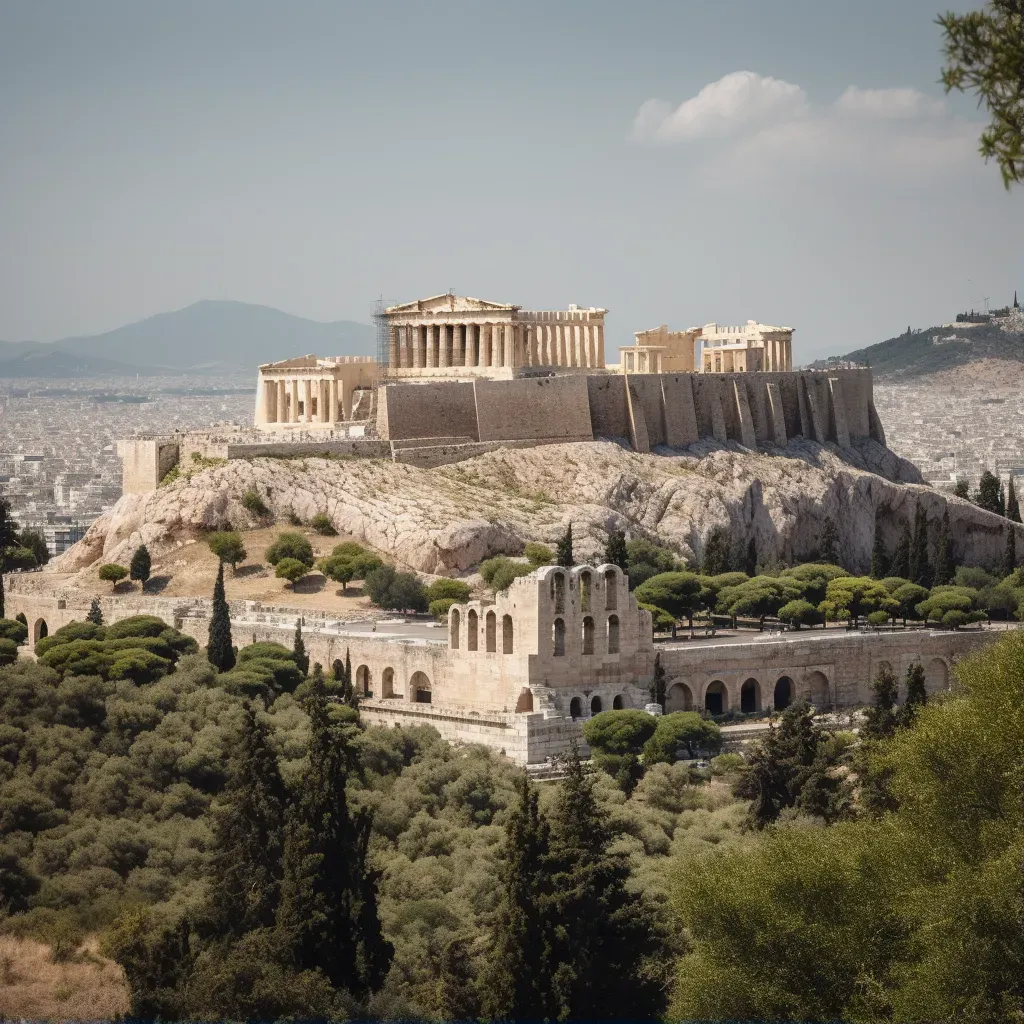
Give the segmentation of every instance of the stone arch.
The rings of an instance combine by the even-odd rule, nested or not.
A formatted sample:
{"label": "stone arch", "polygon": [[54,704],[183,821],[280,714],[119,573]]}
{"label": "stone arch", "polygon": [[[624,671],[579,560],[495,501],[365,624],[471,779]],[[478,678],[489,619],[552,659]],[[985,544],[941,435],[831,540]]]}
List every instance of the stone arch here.
{"label": "stone arch", "polygon": [[508,655],[514,653],[514,628],[512,616],[508,614],[504,614],[502,622],[502,631],[503,653]]}
{"label": "stone arch", "polygon": [[628,700],[624,694],[617,694],[613,699],[613,710],[622,710],[628,707]]}
{"label": "stone arch", "polygon": [[410,688],[416,703],[432,703],[431,683],[429,677],[423,672],[418,670],[414,672],[410,680]]}
{"label": "stone arch", "polygon": [[760,684],[756,678],[750,677],[744,681],[741,687],[740,694],[740,710],[744,713],[755,713],[761,710],[761,701]]}
{"label": "stone arch", "polygon": [[820,709],[831,704],[829,684],[827,676],[820,671],[813,671],[806,675],[803,682],[803,690],[811,704]]}
{"label": "stone arch", "polygon": [[614,654],[619,653],[620,647],[620,625],[618,616],[613,614],[609,617],[608,621],[607,650],[609,654]]}
{"label": "stone arch", "polygon": [[573,697],[570,702],[570,717],[574,720],[579,719],[582,715],[582,700],[578,697]]}
{"label": "stone arch", "polygon": [[355,676],[355,683],[357,691],[367,695],[370,691],[371,673],[369,668],[365,663],[357,668]]}
{"label": "stone arch", "polygon": [[599,695],[595,695],[591,700],[590,705],[591,716],[601,713],[603,705],[602,699]]}
{"label": "stone arch", "polygon": [[383,670],[381,678],[381,697],[386,698],[401,697],[401,694],[396,694],[394,690],[394,684],[395,674],[393,668],[388,667]]}
{"label": "stone arch", "polygon": [[487,611],[485,621],[485,628],[486,652],[491,653],[496,653],[496,615],[494,611]]}
{"label": "stone arch", "polygon": [[776,681],[773,692],[773,706],[776,711],[781,711],[787,707],[792,703],[794,696],[794,687],[793,680],[787,675],[783,675]]}
{"label": "stone arch", "polygon": [[582,630],[582,654],[591,656],[594,652],[594,636],[595,630],[594,621],[591,616],[586,616],[583,621]]}
{"label": "stone arch", "polygon": [[689,686],[680,680],[670,684],[666,692],[666,712],[683,711],[689,711],[693,709],[693,695]]}
{"label": "stone arch", "polygon": [[339,681],[343,678],[344,672],[344,663],[339,659],[335,659],[331,667],[334,680]]}
{"label": "stone arch", "polygon": [[591,612],[592,582],[592,575],[590,570],[582,571],[579,577],[580,587],[581,612]]}
{"label": "stone arch", "polygon": [[605,610],[617,610],[618,597],[617,574],[614,569],[607,569],[604,574],[606,601]]}
{"label": "stone arch", "polygon": [[529,687],[523,687],[516,702],[515,713],[531,713],[534,709],[534,703],[532,691]]}
{"label": "stone arch", "polygon": [[451,610],[450,621],[450,647],[454,650],[458,650],[460,646],[461,614],[458,608],[453,607]]}
{"label": "stone arch", "polygon": [[946,660],[936,657],[929,660],[925,667],[925,684],[926,692],[930,694],[941,692],[949,688],[949,669]]}
{"label": "stone arch", "polygon": [[554,610],[556,614],[564,613],[565,607],[565,576],[563,572],[556,572],[552,574],[550,581],[550,590],[551,598],[554,603]]}
{"label": "stone arch", "polygon": [[705,689],[704,700],[704,707],[709,714],[716,715],[724,714],[729,708],[728,691],[723,681],[716,679],[709,683]]}
{"label": "stone arch", "polygon": [[467,614],[467,650],[474,652],[478,650],[479,631],[478,612],[474,609],[470,609]]}
{"label": "stone arch", "polygon": [[552,644],[553,655],[559,657],[565,655],[565,626],[564,621],[560,618],[556,618],[553,623],[552,632],[553,639]]}
{"label": "stone arch", "polygon": [[33,644],[48,636],[48,627],[45,619],[39,618],[34,622],[32,633]]}

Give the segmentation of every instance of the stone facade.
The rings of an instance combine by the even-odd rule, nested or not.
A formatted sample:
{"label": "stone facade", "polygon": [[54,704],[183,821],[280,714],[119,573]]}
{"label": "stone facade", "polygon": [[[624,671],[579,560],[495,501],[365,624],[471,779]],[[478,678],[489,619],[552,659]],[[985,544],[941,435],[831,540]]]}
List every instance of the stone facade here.
{"label": "stone facade", "polygon": [[768,326],[749,319],[744,325],[728,326],[710,323],[700,329],[698,367],[701,373],[723,373],[760,371],[773,372],[792,370],[792,342],[793,328]]}
{"label": "stone facade", "polygon": [[695,372],[695,344],[700,334],[699,328],[682,331],[669,331],[666,324],[657,328],[635,333],[633,346],[619,348],[619,370],[625,373],[672,373]]}
{"label": "stone facade", "polygon": [[[366,720],[384,725],[430,724],[453,742],[482,743],[520,763],[538,763],[565,750],[587,718],[603,710],[645,707],[657,653],[666,672],[667,710],[754,711],[781,707],[803,695],[820,707],[861,705],[871,699],[871,682],[885,664],[902,679],[911,663],[923,664],[929,693],[947,688],[955,660],[993,641],[999,634],[981,630],[936,632],[926,629],[862,634],[835,630],[808,630],[776,637],[754,634],[752,639],[653,644],[650,615],[638,607],[619,568],[609,565],[545,568],[517,580],[494,600],[453,605],[435,640],[406,637],[382,621],[374,633],[348,628],[329,613],[267,608],[252,602],[231,602],[234,639],[241,644],[270,639],[290,647],[296,621],[301,614],[306,652],[328,670],[349,655]],[[18,573],[6,576],[7,615],[26,614],[32,643],[70,621],[85,619],[89,599],[21,587]],[[205,645],[210,620],[210,601],[136,595],[101,598],[104,620],[110,622],[136,614],[155,614]]]}
{"label": "stone facade", "polygon": [[564,311],[525,311],[519,306],[445,294],[387,308],[383,313],[388,334],[387,364],[382,371],[388,379],[473,378],[511,379],[524,374],[556,369],[562,372],[591,370],[604,367],[604,309],[571,305]]}
{"label": "stone facade", "polygon": [[370,357],[354,356],[322,358],[313,354],[259,366],[254,422],[256,429],[286,432],[296,430],[334,430],[338,424],[355,419],[361,412],[363,420],[369,418],[371,411],[369,404],[360,409],[356,396],[364,390],[372,394],[377,381],[377,362]]}

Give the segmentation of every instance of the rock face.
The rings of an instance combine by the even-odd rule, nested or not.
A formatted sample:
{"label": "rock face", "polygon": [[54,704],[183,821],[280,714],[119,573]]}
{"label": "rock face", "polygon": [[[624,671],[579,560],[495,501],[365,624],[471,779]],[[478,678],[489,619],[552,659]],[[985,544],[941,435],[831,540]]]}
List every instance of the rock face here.
{"label": "rock face", "polygon": [[[144,541],[156,557],[183,540],[217,528],[251,529],[260,524],[239,502],[246,491],[256,489],[282,525],[292,513],[306,523],[318,512],[327,512],[341,534],[352,536],[410,567],[427,573],[461,573],[495,553],[517,554],[529,539],[552,543],[572,522],[578,560],[600,555],[610,527],[662,541],[692,563],[699,561],[712,528],[726,527],[736,553],[746,552],[753,537],[759,562],[816,558],[826,518],[836,523],[842,559],[850,569],[867,571],[877,518],[890,551],[920,501],[936,525],[948,503],[957,557],[977,564],[998,566],[1005,548],[1007,521],[957,499],[946,497],[922,484],[915,468],[873,440],[844,451],[798,440],[769,453],[711,444],[696,445],[685,453],[637,454],[611,442],[585,442],[496,451],[450,466],[428,470],[381,460],[269,459],[235,460],[146,494],[126,495],[92,526],[84,539],[49,565],[54,571],[75,572],[101,560],[127,563],[138,544]],[[1024,531],[1017,541],[1024,551]]]}

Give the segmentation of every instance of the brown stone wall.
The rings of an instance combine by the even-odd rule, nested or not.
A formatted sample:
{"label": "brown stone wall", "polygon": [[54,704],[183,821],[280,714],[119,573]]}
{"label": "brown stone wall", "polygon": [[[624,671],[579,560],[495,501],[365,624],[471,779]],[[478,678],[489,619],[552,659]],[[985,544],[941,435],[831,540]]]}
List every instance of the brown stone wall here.
{"label": "brown stone wall", "polygon": [[592,426],[595,436],[629,439],[630,435],[629,413],[626,398],[626,376],[622,374],[611,374],[607,375],[589,375],[587,379],[589,402]]}
{"label": "brown stone wall", "polygon": [[[477,429],[477,409],[473,382],[446,381],[426,384],[389,384],[378,389],[380,406],[383,411],[378,420],[378,429],[384,428],[381,436],[392,440],[410,438],[437,437],[465,437],[474,440],[488,440],[493,438],[479,436]],[[496,385],[508,387],[508,383]]]}
{"label": "brown stone wall", "polygon": [[580,375],[526,378],[506,382],[478,381],[470,385],[475,391],[478,428],[478,440],[521,440],[535,438],[558,438],[564,440],[591,440],[593,433],[586,376]]}

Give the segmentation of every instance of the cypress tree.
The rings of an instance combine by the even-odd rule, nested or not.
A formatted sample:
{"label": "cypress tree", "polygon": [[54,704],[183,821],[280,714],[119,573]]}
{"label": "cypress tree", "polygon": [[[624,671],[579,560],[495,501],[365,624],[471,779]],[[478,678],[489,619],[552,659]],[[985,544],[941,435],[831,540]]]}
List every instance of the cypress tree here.
{"label": "cypress tree", "polygon": [[477,1021],[481,1015],[481,1002],[473,971],[470,949],[472,940],[465,936],[458,936],[445,944],[439,959],[436,1003],[442,1020],[451,1021]]}
{"label": "cypress tree", "polygon": [[1022,522],[1018,500],[1015,487],[1014,477],[1011,474],[1007,495],[1006,514],[1007,518],[1016,523]]}
{"label": "cypress tree", "polygon": [[901,536],[894,553],[890,570],[892,575],[906,579],[910,579],[910,561],[911,539],[909,525],[904,521]]}
{"label": "cypress tree", "polygon": [[207,654],[208,660],[218,671],[227,672],[235,666],[235,654],[233,650],[229,609],[225,596],[223,563],[219,563],[218,572],[213,594],[211,618],[209,628]]}
{"label": "cypress tree", "polygon": [[721,527],[714,527],[711,531],[705,544],[701,566],[701,570],[704,575],[713,576],[730,571],[731,565],[731,556],[729,536],[725,529]]}
{"label": "cypress tree", "polygon": [[909,580],[925,587],[931,587],[931,570],[928,559],[927,515],[919,501],[915,508],[913,533],[909,556]]}
{"label": "cypress tree", "polygon": [[925,673],[923,667],[920,663],[914,663],[908,670],[906,677],[906,696],[904,704],[900,712],[900,724],[904,726],[912,725],[919,709],[927,703],[927,694],[925,686]]}
{"label": "cypress tree", "polygon": [[966,500],[970,500],[969,485],[967,481],[961,478],[958,478],[955,483],[953,495]]}
{"label": "cypress tree", "polygon": [[304,646],[301,628],[301,616],[296,622],[293,644],[293,654],[296,664],[303,675],[307,675],[309,668],[309,658]]}
{"label": "cypress tree", "polygon": [[1006,516],[1006,497],[1004,484],[1000,481],[999,488],[997,510],[998,514],[1004,517]]}
{"label": "cypress tree", "polygon": [[143,591],[151,573],[151,557],[146,547],[143,543],[134,553],[131,560],[129,570],[129,578],[134,581],[140,581]]}
{"label": "cypress tree", "polygon": [[890,564],[883,540],[878,517],[876,517],[871,558],[870,576],[875,579],[882,579],[888,575]]}
{"label": "cypress tree", "polygon": [[549,826],[539,811],[537,793],[524,771],[517,782],[518,802],[506,821],[503,854],[500,870],[500,901],[491,940],[491,951],[484,984],[484,1009],[487,1017],[505,1020],[548,1020],[554,1017],[550,985],[553,968],[551,961],[555,924],[545,915],[546,903],[550,896],[549,859]]}
{"label": "cypress tree", "polygon": [[819,556],[821,560],[829,564],[841,565],[839,558],[838,539],[835,521],[830,517],[826,517],[823,523]]}
{"label": "cypress tree", "polygon": [[2,565],[0,565],[0,618],[5,618],[5,596],[3,578],[2,569]]}
{"label": "cypress tree", "polygon": [[572,525],[570,522],[566,531],[557,543],[556,549],[555,564],[563,567],[570,568],[575,565],[573,550],[573,544]]}
{"label": "cypress tree", "polygon": [[350,732],[342,725],[331,721],[322,686],[315,686],[305,706],[310,719],[309,763],[297,802],[289,809],[285,833],[281,895],[277,915],[277,936],[283,952],[297,970],[321,970],[335,988],[343,988],[360,1000],[381,987],[393,958],[394,948],[383,936],[377,909],[378,872],[370,871],[367,860],[372,821],[371,811],[365,808],[353,813],[348,806],[346,785],[351,767],[358,763]]}
{"label": "cypress tree", "polygon": [[757,549],[755,536],[751,536],[747,546],[744,562],[743,570],[747,575],[752,577],[757,575]]}
{"label": "cypress tree", "polygon": [[1000,499],[999,495],[1000,483],[997,477],[986,469],[980,477],[979,488],[974,499],[974,503],[981,508],[997,514],[1003,514],[999,509]]}
{"label": "cypress tree", "polygon": [[1003,577],[1011,575],[1015,570],[1017,561],[1016,550],[1016,533],[1015,529],[1012,525],[1007,532],[1006,544],[1003,562]]}
{"label": "cypress tree", "polygon": [[347,646],[346,653],[344,670],[345,674],[345,682],[350,694],[354,693],[352,666],[350,654],[350,650]]}
{"label": "cypress tree", "polygon": [[551,978],[553,1015],[559,1019],[645,1019],[658,1015],[660,994],[657,986],[642,970],[643,958],[657,954],[658,941],[646,902],[625,888],[630,871],[624,854],[613,854],[607,849],[616,836],[594,796],[592,778],[584,770],[573,742],[551,822],[550,857],[550,893],[542,902],[555,926]]}
{"label": "cypress tree", "polygon": [[86,616],[86,621],[98,625],[103,625],[103,619],[102,610],[98,598],[93,598],[88,612]]}
{"label": "cypress tree", "polygon": [[628,560],[627,544],[625,532],[621,530],[614,530],[609,533],[605,548],[604,560],[606,564],[617,565],[623,572],[627,572]]}
{"label": "cypress tree", "polygon": [[944,509],[936,545],[936,550],[933,582],[935,586],[952,584],[955,573],[955,567],[952,549],[952,540],[950,528],[949,510],[947,505]]}
{"label": "cypress tree", "polygon": [[253,707],[247,704],[244,710],[241,737],[225,793],[226,803],[215,819],[211,888],[211,919],[217,935],[237,937],[249,930],[273,926],[279,898],[287,794],[266,725],[258,719]]}
{"label": "cypress tree", "polygon": [[658,652],[655,657],[652,680],[649,689],[651,703],[659,704],[664,712],[666,697],[666,673],[660,659],[660,652]]}
{"label": "cypress tree", "polygon": [[866,740],[875,740],[888,738],[894,733],[898,724],[898,717],[895,709],[898,698],[898,681],[891,670],[883,664],[872,684],[873,699],[866,712],[864,725],[861,730],[861,736]]}

